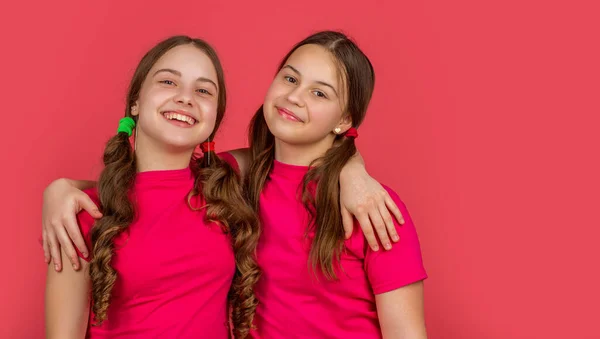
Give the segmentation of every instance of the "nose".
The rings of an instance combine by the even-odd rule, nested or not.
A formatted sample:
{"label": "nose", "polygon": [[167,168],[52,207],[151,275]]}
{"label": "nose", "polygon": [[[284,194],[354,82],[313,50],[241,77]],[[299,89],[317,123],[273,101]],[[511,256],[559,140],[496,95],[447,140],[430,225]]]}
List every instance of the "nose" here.
{"label": "nose", "polygon": [[299,86],[297,87],[296,87],[287,94],[286,99],[291,103],[299,107],[304,107],[305,104],[303,96],[303,89]]}
{"label": "nose", "polygon": [[181,105],[192,107],[193,107],[193,93],[188,89],[184,88],[180,88],[180,89],[176,96],[173,98],[175,102]]}

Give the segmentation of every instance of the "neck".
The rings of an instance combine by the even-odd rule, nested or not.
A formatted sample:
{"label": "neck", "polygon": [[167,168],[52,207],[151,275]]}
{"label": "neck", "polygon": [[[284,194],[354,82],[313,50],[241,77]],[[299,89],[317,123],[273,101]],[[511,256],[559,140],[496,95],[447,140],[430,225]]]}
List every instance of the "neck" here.
{"label": "neck", "polygon": [[142,138],[141,135],[137,142],[135,153],[138,172],[142,172],[164,170],[172,170],[183,169],[189,167],[191,159],[194,149],[180,149],[166,145],[157,145],[148,138]]}
{"label": "neck", "polygon": [[313,161],[323,156],[333,145],[333,137],[328,137],[315,143],[309,144],[289,144],[275,137],[275,160],[287,164],[301,166],[310,166]]}

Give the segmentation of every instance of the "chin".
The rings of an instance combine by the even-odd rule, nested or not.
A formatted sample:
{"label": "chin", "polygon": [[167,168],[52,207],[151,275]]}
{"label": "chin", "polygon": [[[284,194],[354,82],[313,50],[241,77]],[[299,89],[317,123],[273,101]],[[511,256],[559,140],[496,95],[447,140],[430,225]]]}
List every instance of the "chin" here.
{"label": "chin", "polygon": [[290,145],[298,145],[305,144],[309,141],[305,134],[300,131],[296,130],[291,130],[288,128],[274,128],[270,129],[275,138],[280,141]]}
{"label": "chin", "polygon": [[281,121],[271,121],[267,120],[267,125],[269,129],[269,130],[276,138],[281,139],[287,139],[291,137],[295,134],[297,134],[295,130],[292,126],[287,125]]}
{"label": "chin", "polygon": [[194,150],[198,144],[199,144],[203,141],[197,141],[199,142],[188,140],[174,139],[170,139],[168,140],[163,140],[164,144],[170,149],[181,151]]}

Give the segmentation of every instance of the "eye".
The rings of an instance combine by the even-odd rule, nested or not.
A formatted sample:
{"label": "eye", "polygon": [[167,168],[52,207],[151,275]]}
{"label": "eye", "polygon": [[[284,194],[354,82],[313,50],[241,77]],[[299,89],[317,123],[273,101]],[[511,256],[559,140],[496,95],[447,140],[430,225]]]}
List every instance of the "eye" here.
{"label": "eye", "polygon": [[212,93],[205,89],[199,89],[195,92],[197,92],[201,94],[205,94],[212,95]]}
{"label": "eye", "polygon": [[327,98],[327,96],[324,92],[317,90],[313,92],[316,96],[324,98]]}
{"label": "eye", "polygon": [[297,83],[297,79],[293,78],[295,77],[289,76],[284,76],[284,78],[286,81],[294,84]]}
{"label": "eye", "polygon": [[169,80],[162,80],[158,82],[161,83],[168,85],[174,85],[175,83],[173,81]]}

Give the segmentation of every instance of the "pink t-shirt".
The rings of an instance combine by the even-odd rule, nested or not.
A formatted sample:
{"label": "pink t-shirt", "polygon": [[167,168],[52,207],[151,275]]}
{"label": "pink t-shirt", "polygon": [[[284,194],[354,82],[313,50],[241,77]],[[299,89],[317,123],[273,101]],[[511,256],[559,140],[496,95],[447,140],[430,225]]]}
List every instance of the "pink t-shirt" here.
{"label": "pink t-shirt", "polygon": [[[188,206],[187,196],[193,186],[194,181],[190,169],[174,170],[144,172],[137,174],[132,194],[135,202],[136,218],[127,231],[115,239],[116,249],[112,264],[119,274],[112,292],[112,300],[108,310],[108,318],[100,327],[92,326],[88,328],[88,338],[229,338],[227,296],[235,270],[235,262],[229,236],[216,224],[208,224],[204,222],[205,209],[194,211]],[[89,214],[83,212],[78,215],[79,224],[89,246],[90,234],[94,221]],[[97,191],[93,189],[85,192],[98,204]],[[199,198],[193,198],[192,206],[200,206]]]}
{"label": "pink t-shirt", "polygon": [[403,226],[395,225],[401,240],[389,251],[374,252],[369,248],[357,222],[352,237],[345,242],[345,251],[340,261],[344,272],[338,273],[339,281],[328,281],[321,275],[317,279],[308,262],[310,240],[305,237],[309,216],[299,199],[300,184],[309,167],[288,165],[276,161],[260,198],[260,214],[262,225],[262,233],[257,251],[258,261],[263,273],[255,289],[259,303],[255,319],[256,330],[251,333],[254,338],[376,338],[381,337],[375,302],[375,296],[427,278],[423,265],[419,242],[415,228],[404,205],[394,192],[386,188],[401,211],[406,221]]}

